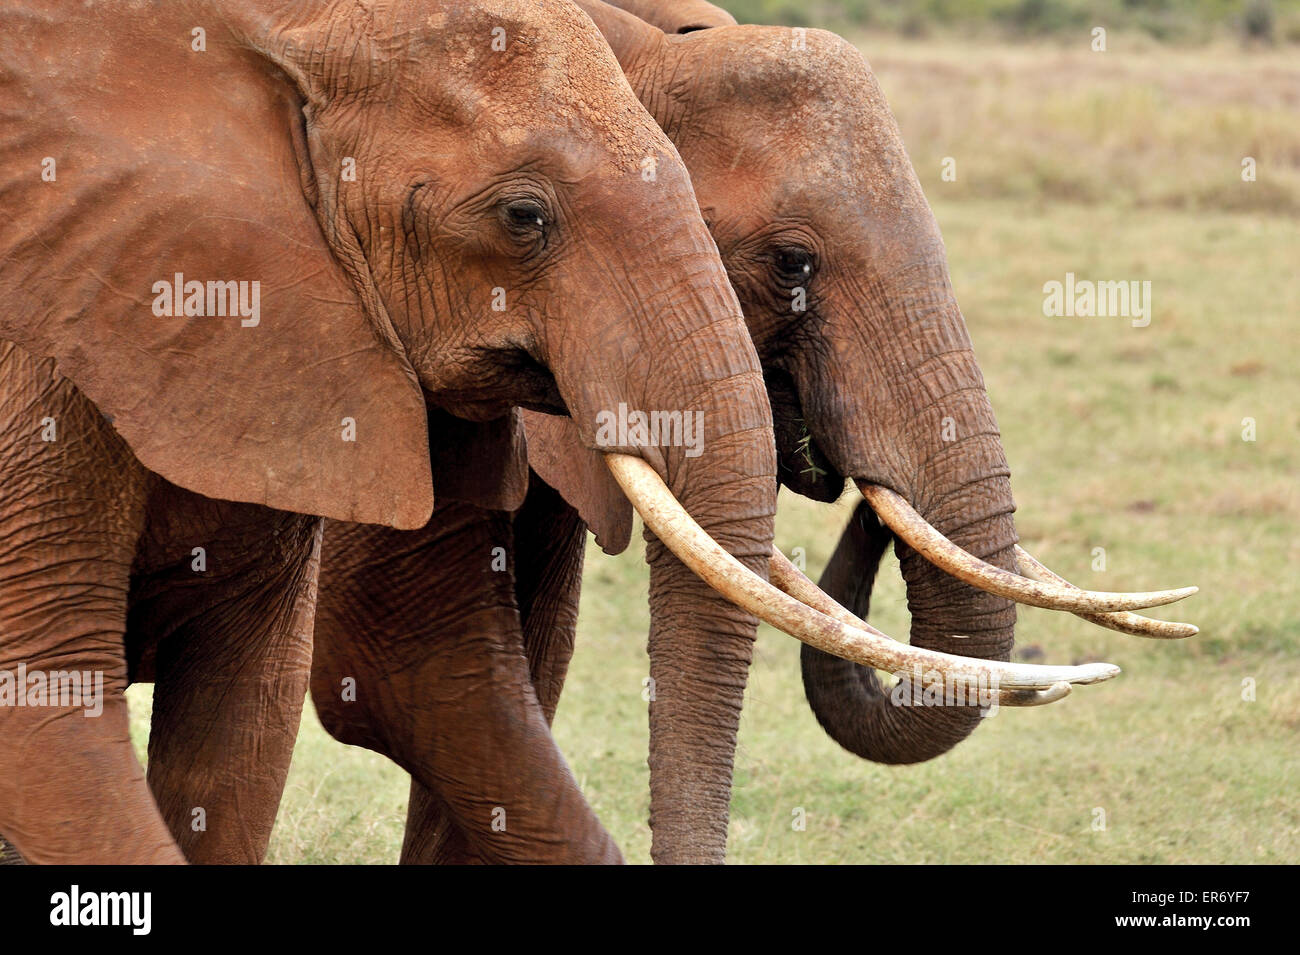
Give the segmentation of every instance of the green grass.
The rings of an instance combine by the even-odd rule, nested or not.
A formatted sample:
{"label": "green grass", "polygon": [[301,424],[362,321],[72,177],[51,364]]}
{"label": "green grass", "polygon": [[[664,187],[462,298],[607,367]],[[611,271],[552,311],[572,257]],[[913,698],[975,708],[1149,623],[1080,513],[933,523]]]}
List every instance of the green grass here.
{"label": "green grass", "polygon": [[[1058,51],[889,42],[867,44],[945,234],[954,283],[979,354],[1012,465],[1020,535],[1030,549],[1079,585],[1101,589],[1141,589],[1197,583],[1203,591],[1168,614],[1203,627],[1191,641],[1164,644],[1100,630],[1072,616],[1022,609],[1017,646],[1037,646],[1053,664],[1100,657],[1123,666],[1123,676],[1046,708],[1001,711],[955,751],[922,766],[883,767],[856,760],[825,737],[803,701],[796,642],[765,627],[759,635],[737,753],[729,852],[734,862],[930,862],[1233,863],[1293,861],[1300,850],[1297,755],[1300,732],[1300,491],[1300,337],[1296,333],[1300,131],[1278,125],[1278,104],[1297,102],[1297,67],[1239,54],[1204,64],[1205,82],[1193,84],[1194,57],[1158,49],[1112,60],[1113,75],[1064,61],[1074,80],[1048,84]],[[645,676],[646,572],[638,545],[618,559],[590,553],[577,650],[555,733],[594,807],[632,862],[648,860]],[[271,850],[271,862],[394,862],[401,844],[407,778],[383,759],[326,738],[309,707]],[[1043,318],[1042,285],[1070,271],[1081,277],[1151,280],[1154,318],[1148,328],[1132,328],[1126,319]],[[815,577],[849,511],[782,495],[777,542],[788,552],[802,546]],[[882,568],[872,621],[893,634],[906,634],[908,618],[893,557]],[[1277,202],[1219,201],[1203,185],[1218,176],[1225,194],[1270,185]],[[1260,182],[1241,184],[1237,172],[1243,137],[1262,158]],[[959,182],[940,182],[938,157],[957,156]],[[141,738],[149,687],[131,690]],[[1094,547],[1106,548],[1107,571],[1091,570]],[[1257,441],[1240,439],[1246,417],[1257,421]],[[790,827],[796,807],[807,812],[806,832]],[[1256,682],[1255,701],[1241,699],[1245,679]],[[1105,811],[1106,830],[1092,829],[1097,808]]]}

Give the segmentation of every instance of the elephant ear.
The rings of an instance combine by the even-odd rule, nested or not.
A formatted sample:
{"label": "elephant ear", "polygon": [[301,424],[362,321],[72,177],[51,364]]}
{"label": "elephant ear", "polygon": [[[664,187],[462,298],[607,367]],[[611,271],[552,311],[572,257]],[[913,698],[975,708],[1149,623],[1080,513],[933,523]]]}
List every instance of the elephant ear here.
{"label": "elephant ear", "polygon": [[603,461],[603,455],[584,446],[572,418],[523,411],[522,415],[527,436],[528,460],[534,471],[575,509],[594,534],[597,542],[607,554],[618,554],[625,550],[631,538],[632,526],[632,507]]}
{"label": "elephant ear", "polygon": [[109,27],[86,4],[69,4],[57,18],[0,12],[0,62],[4,62],[5,111],[24,120],[0,125],[0,196],[0,336],[57,361],[58,371],[97,404],[146,467],[181,486],[205,495],[348,520],[417,528],[427,522],[433,503],[424,402],[416,377],[390,329],[369,310],[326,242],[305,190],[313,175],[302,168],[305,92],[267,56],[209,17],[202,40],[185,3],[126,7]]}

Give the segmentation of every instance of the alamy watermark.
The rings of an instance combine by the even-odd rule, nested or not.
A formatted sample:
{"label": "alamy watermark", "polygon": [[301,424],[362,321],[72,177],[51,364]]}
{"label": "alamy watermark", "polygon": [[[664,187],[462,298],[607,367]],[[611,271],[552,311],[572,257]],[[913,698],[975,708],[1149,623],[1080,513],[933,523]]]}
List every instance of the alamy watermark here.
{"label": "alamy watermark", "polygon": [[103,671],[57,670],[53,671],[29,670],[25,663],[19,663],[16,671],[0,670],[0,707],[79,707],[84,709],[86,717],[98,717],[103,711]]}
{"label": "alamy watermark", "polygon": [[94,892],[81,890],[79,885],[73,883],[68,892],[57,892],[51,895],[50,925],[58,927],[98,926],[130,927],[135,936],[149,935],[151,931],[152,894],[148,891]]}
{"label": "alamy watermark", "polygon": [[185,280],[183,273],[174,273],[173,281],[161,280],[154,283],[151,289],[155,296],[152,306],[153,315],[160,317],[241,317],[241,327],[256,327],[260,322],[260,281],[211,281]]}
{"label": "alamy watermark", "polygon": [[602,447],[685,447],[685,457],[699,457],[703,450],[703,411],[629,411],[627,403],[619,403],[616,411],[602,410],[596,414],[596,444]]}
{"label": "alamy watermark", "polygon": [[1077,280],[1073,272],[1067,272],[1064,282],[1053,280],[1043,284],[1043,314],[1048,317],[1129,317],[1133,327],[1147,327],[1151,320],[1151,284],[1150,280],[1109,281]]}
{"label": "alamy watermark", "polygon": [[982,716],[991,717],[997,713],[999,706],[999,686],[996,677],[980,675],[962,675],[946,674],[937,670],[922,670],[921,664],[914,664],[910,672],[900,672],[893,674],[897,682],[890,691],[890,699],[893,706],[979,706]]}

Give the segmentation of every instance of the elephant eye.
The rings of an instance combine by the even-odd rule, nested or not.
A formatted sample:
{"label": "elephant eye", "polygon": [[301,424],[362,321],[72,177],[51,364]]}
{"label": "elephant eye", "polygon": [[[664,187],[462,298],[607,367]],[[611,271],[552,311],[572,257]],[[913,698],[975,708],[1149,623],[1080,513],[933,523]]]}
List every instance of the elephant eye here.
{"label": "elephant eye", "polygon": [[786,285],[797,286],[804,284],[811,278],[815,270],[814,255],[806,249],[790,246],[776,249],[773,255],[773,266],[777,277]]}
{"label": "elephant eye", "polygon": [[545,231],[547,224],[546,210],[538,203],[530,199],[516,199],[502,205],[502,218],[507,228],[516,235],[531,238]]}

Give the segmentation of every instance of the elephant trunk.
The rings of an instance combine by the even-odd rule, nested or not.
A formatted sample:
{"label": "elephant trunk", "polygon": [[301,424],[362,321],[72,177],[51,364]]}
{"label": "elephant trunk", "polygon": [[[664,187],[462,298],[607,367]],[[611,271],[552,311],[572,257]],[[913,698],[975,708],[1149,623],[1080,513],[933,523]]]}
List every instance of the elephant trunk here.
{"label": "elephant trunk", "polygon": [[[647,532],[647,559],[650,564],[650,750],[652,854],[657,863],[722,863],[725,853],[733,760],[740,714],[757,620],[725,599],[679,562],[651,532]],[[701,458],[677,496],[686,509],[715,540],[750,569],[766,580],[775,501],[774,454],[770,448],[755,446],[755,431],[747,429],[710,435],[708,458]],[[746,386],[761,396],[762,380],[756,378]],[[728,382],[719,393],[734,392],[736,382]]]}
{"label": "elephant trunk", "polygon": [[[757,622],[682,564],[652,532],[646,531],[647,560],[650,565],[649,699],[652,854],[657,863],[721,863],[725,856],[733,760],[739,720]],[[660,471],[671,491],[687,512],[716,541],[752,571],[767,579],[776,504],[775,453],[765,389],[755,353],[750,366],[729,371],[717,365],[729,336],[744,330],[724,321],[687,337],[672,359],[658,358],[662,372],[701,375],[685,413],[702,411],[703,438],[695,448],[663,447],[645,455]],[[656,407],[672,407],[665,396]]]}
{"label": "elephant trunk", "polygon": [[[657,263],[642,274],[637,322],[586,332],[582,346],[563,353],[580,361],[592,353],[590,338],[623,343],[628,371],[615,379],[598,367],[560,365],[556,378],[584,444],[599,451],[636,456],[649,464],[688,513],[710,536],[753,572],[767,579],[776,507],[776,460],[770,410],[758,358],[711,240],[701,226],[693,250],[675,259],[656,251]],[[653,533],[646,532],[647,560],[650,565],[649,703],[652,854],[657,863],[719,863],[724,860],[735,740],[757,621],[690,571]],[[672,248],[666,238],[650,235],[645,240],[657,250]],[[615,311],[596,302],[587,311],[598,319]]]}
{"label": "elephant trunk", "polygon": [[[958,546],[998,567],[1015,572],[1015,534],[1009,473],[993,413],[957,307],[945,287],[943,306],[927,316],[940,331],[927,355],[893,356],[914,368],[909,382],[894,394],[914,395],[911,405],[919,410],[891,436],[892,449],[903,464],[889,468],[889,482],[937,529]],[[958,687],[938,684],[924,674],[904,674],[896,687],[884,688],[873,670],[803,647],[801,662],[808,702],[827,733],[849,751],[873,761],[892,764],[921,762],[948,751],[974,730],[996,687]],[[962,656],[1009,660],[1016,617],[1014,601],[976,589],[939,569],[903,541],[895,541],[912,616],[911,643],[915,646]],[[865,618],[879,556],[892,536],[863,501],[820,581],[826,593]],[[831,442],[834,457],[847,463],[845,473],[880,480],[880,470]]]}

